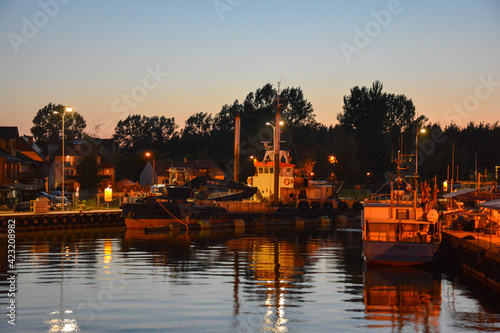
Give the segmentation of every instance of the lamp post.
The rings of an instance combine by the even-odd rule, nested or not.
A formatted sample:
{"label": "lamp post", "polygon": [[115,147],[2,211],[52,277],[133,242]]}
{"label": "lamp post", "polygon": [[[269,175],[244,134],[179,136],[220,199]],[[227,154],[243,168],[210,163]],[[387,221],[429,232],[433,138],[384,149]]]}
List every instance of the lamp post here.
{"label": "lamp post", "polygon": [[418,130],[418,126],[417,124],[416,141],[416,154],[415,163],[416,161],[415,170],[415,175],[417,178],[418,174],[418,134],[420,133],[424,133],[426,132],[425,128]]}
{"label": "lamp post", "polygon": [[62,199],[61,208],[63,212],[64,210],[65,198],[64,182],[65,174],[65,163],[64,159],[65,155],[64,151],[65,147],[65,117],[66,113],[70,113],[74,110],[73,109],[72,107],[66,107],[62,113],[55,111],[52,113],[61,115],[62,119],[62,160],[61,158],[62,166],[62,196],[61,201]]}
{"label": "lamp post", "polygon": [[148,158],[152,156],[153,158],[153,164],[152,162],[153,170],[152,182],[151,186],[155,185],[155,157],[153,153],[147,152],[146,151],[146,155]]}
{"label": "lamp post", "polygon": [[416,132],[416,136],[415,143],[416,141],[415,161],[415,191],[414,202],[414,206],[416,209],[418,190],[418,134],[421,133],[425,133],[425,128],[423,128],[419,130],[418,127],[418,119],[417,122]]}
{"label": "lamp post", "polygon": [[[276,138],[276,128],[274,124],[270,122],[266,122],[267,127],[268,126],[271,126],[273,129],[273,148],[274,146],[274,141]],[[284,125],[284,122],[283,121],[279,121],[279,125],[282,126]]]}

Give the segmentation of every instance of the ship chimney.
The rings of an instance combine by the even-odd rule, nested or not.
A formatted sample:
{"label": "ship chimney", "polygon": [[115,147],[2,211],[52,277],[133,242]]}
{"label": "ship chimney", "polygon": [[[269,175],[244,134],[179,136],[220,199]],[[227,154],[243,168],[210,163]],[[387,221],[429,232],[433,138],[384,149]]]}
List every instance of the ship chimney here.
{"label": "ship chimney", "polygon": [[239,182],[240,154],[240,114],[239,112],[236,114],[235,123],[234,154],[234,180],[235,182]]}

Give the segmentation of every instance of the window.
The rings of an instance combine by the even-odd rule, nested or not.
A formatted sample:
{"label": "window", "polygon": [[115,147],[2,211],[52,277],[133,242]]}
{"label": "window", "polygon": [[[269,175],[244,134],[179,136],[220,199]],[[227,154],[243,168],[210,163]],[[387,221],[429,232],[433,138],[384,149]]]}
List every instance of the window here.
{"label": "window", "polygon": [[396,209],[396,219],[401,220],[408,220],[409,218],[409,211],[406,209]]}

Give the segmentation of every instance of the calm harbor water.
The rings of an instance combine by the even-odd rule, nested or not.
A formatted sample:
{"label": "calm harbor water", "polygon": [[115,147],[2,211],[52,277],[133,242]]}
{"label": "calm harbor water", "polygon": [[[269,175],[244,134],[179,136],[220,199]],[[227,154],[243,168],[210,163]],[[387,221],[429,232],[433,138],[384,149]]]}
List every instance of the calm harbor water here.
{"label": "calm harbor water", "polygon": [[9,325],[8,311],[9,297],[7,237],[1,235],[0,302],[2,306],[0,332],[274,332],[468,332],[500,330],[500,302],[498,297],[450,268],[441,266],[427,269],[403,269],[378,267],[365,269],[361,259],[361,235],[359,231],[313,227],[300,230],[290,227],[243,231],[215,230],[184,234],[147,234],[122,228],[91,229],[16,234],[16,326]]}

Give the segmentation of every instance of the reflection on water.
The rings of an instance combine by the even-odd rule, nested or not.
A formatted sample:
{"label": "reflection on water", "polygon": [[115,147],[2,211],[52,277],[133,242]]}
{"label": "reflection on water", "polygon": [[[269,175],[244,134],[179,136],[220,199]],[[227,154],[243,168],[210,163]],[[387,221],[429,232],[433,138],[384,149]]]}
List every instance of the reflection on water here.
{"label": "reflection on water", "polygon": [[365,290],[366,318],[375,322],[370,326],[391,328],[391,331],[413,330],[421,332],[432,332],[439,331],[439,320],[441,305],[441,282],[435,279],[430,271],[424,268],[371,266],[366,270],[364,281]]}
{"label": "reflection on water", "polygon": [[[18,273],[16,300],[18,315],[15,330],[25,332],[163,331],[218,332],[256,332],[391,331],[400,332],[407,331],[444,332],[463,327],[485,330],[499,329],[500,309],[489,307],[448,273],[417,269],[373,267],[364,270],[361,258],[361,239],[359,231],[312,228],[298,230],[287,228],[272,228],[248,231],[217,230],[183,234],[175,233],[146,234],[142,231],[112,228],[24,234],[16,235],[16,262]],[[8,269],[6,238],[0,238],[1,259],[0,304],[4,310],[9,301],[6,273]],[[0,332],[14,328],[0,321]],[[467,319],[462,307],[467,307],[469,312],[477,315]]]}

